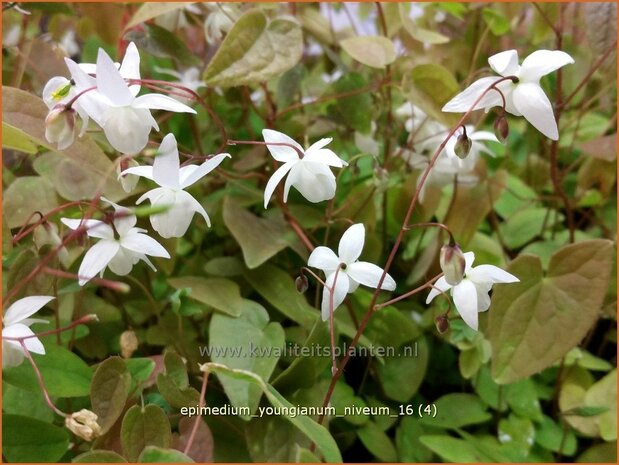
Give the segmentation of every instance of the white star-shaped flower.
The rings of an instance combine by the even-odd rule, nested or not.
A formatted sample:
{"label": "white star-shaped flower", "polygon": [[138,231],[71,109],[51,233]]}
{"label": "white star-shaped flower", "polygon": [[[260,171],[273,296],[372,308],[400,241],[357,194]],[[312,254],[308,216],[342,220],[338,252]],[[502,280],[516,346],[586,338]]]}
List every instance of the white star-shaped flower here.
{"label": "white star-shaped flower", "polygon": [[[360,284],[370,287],[376,288],[384,270],[373,263],[358,261],[364,245],[365,237],[365,229],[363,224],[359,223],[351,226],[345,231],[340,240],[337,255],[329,248],[322,246],[316,247],[312,252],[308,260],[308,266],[321,269],[326,275],[326,287],[323,291],[321,311],[323,321],[329,318],[331,288],[333,290],[333,311],[344,301],[346,294],[354,292]],[[387,273],[380,289],[391,291],[395,290],[396,283],[391,276]]]}
{"label": "white star-shaped flower", "polygon": [[[540,78],[568,64],[574,63],[573,57],[562,51],[537,50],[531,54],[519,66],[517,50],[509,50],[491,56],[488,60],[490,67],[502,77],[514,76],[518,79],[515,83],[510,80],[502,81],[497,86],[506,98],[506,111],[517,116],[523,116],[538,130],[547,137],[553,140],[558,140],[558,130],[552,106],[540,84]],[[466,112],[486,89],[499,79],[495,77],[484,77],[472,83],[469,87],[446,103],[441,111],[450,112]],[[473,109],[488,109],[492,107],[502,105],[502,100],[498,92],[490,90]]]}
{"label": "white star-shaped flower", "polygon": [[481,265],[472,267],[475,257],[474,252],[468,252],[463,254],[466,262],[464,277],[456,286],[449,285],[444,276],[438,279],[426,300],[427,305],[440,293],[450,290],[456,308],[466,324],[474,330],[478,330],[478,313],[489,309],[491,302],[488,294],[494,283],[512,283],[520,281],[517,277],[493,265]]}
{"label": "white star-shaped flower", "polygon": [[145,229],[135,227],[137,220],[136,216],[130,213],[128,209],[101,198],[115,207],[116,216],[113,221],[114,227],[102,221],[90,219],[86,220],[62,218],[62,222],[71,229],[76,230],[81,226],[85,226],[87,235],[100,240],[87,251],[78,270],[79,282],[81,287],[98,274],[103,275],[106,267],[110,268],[115,274],[123,276],[128,274],[136,263],[141,260],[145,262],[155,271],[157,270],[147,256],[170,258],[169,252],[154,239],[145,234]]}
{"label": "white star-shaped flower", "polygon": [[137,96],[142,86],[135,84],[129,85],[126,79],[140,79],[139,65],[141,60],[134,42],[130,43],[120,68],[119,69],[103,49],[99,49],[95,71],[95,78],[86,73],[79,65],[67,58],[65,61],[78,88],[85,89],[96,86],[96,91],[86,92],[82,106],[91,118],[102,128],[110,144],[121,153],[138,153],[146,146],[151,129],[159,130],[158,124],[152,116],[150,111],[155,109],[196,114],[192,108],[166,95],[154,93]]}
{"label": "white star-shaped flower", "polygon": [[39,354],[45,354],[45,349],[40,340],[36,337],[30,337],[35,333],[28,327],[32,324],[38,322],[48,322],[43,320],[28,318],[31,316],[54,298],[50,296],[30,296],[21,299],[15,302],[8,308],[3,317],[2,366],[5,368],[21,365],[25,355],[24,350],[19,341],[4,339],[8,337],[15,338],[27,337],[23,341],[28,351]]}
{"label": "white star-shaped flower", "polygon": [[180,163],[176,140],[173,134],[168,134],[163,140],[152,166],[145,166],[133,167],[123,171],[121,175],[131,174],[145,177],[155,182],[160,186],[145,193],[137,201],[137,205],[149,198],[152,206],[158,206],[169,207],[164,212],[151,215],[150,220],[154,229],[164,238],[175,237],[182,237],[186,232],[195,213],[202,215],[209,227],[211,223],[208,215],[200,203],[190,194],[184,190],[212,171],[226,158],[231,156],[226,153],[216,155],[200,165],[191,165],[180,167]]}
{"label": "white star-shaped flower", "polygon": [[[329,167],[340,167],[349,165],[332,151],[323,147],[331,142],[333,138],[324,138],[316,142],[305,150],[295,141],[283,133],[265,128],[262,132],[264,140],[271,154],[275,160],[284,163],[270,178],[265,189],[264,198],[265,209],[278,184],[288,174],[285,184],[283,199],[286,203],[290,187],[294,186],[308,201],[315,203],[334,198],[336,187],[336,179]],[[273,145],[275,144],[288,144],[286,145]]]}

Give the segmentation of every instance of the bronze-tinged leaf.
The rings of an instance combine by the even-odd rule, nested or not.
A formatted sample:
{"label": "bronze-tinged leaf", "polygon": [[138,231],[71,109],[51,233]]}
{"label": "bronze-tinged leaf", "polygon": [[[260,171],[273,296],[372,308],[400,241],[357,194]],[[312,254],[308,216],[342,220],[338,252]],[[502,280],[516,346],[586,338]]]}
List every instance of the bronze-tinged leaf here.
{"label": "bronze-tinged leaf", "polygon": [[489,313],[488,334],[492,347],[492,373],[495,381],[502,384],[510,383],[538,372],[550,366],[580,342],[597,320],[609,284],[613,255],[613,244],[610,240],[597,239],[564,246],[551,256],[548,274],[544,275],[539,257],[526,254],[519,257],[508,266],[508,271],[519,278],[521,282],[495,286]]}
{"label": "bronze-tinged leaf", "polygon": [[135,405],[128,410],[123,420],[121,430],[121,441],[124,454],[130,462],[136,462],[142,451],[145,447],[150,445],[165,448],[169,447],[171,440],[171,430],[168,418],[164,411],[158,405],[150,404],[143,407]]}
{"label": "bronze-tinged leaf", "polygon": [[101,434],[105,434],[113,425],[122,413],[128,396],[131,385],[131,376],[124,361],[119,357],[115,356],[104,360],[97,368],[93,377],[90,392],[91,403],[93,412],[98,416],[97,422],[101,428]]}

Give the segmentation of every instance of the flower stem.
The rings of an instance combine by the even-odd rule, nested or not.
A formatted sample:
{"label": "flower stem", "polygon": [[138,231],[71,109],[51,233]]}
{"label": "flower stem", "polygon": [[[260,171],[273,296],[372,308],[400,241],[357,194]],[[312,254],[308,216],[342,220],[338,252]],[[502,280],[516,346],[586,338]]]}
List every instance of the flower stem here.
{"label": "flower stem", "polygon": [[[186,455],[188,455],[198,430],[199,425],[202,420],[200,413],[196,417],[189,437],[183,452]],[[209,375],[209,371],[205,370],[203,374],[203,378],[202,385],[200,393],[200,397],[199,404],[200,410],[205,404],[205,398],[208,380]]]}

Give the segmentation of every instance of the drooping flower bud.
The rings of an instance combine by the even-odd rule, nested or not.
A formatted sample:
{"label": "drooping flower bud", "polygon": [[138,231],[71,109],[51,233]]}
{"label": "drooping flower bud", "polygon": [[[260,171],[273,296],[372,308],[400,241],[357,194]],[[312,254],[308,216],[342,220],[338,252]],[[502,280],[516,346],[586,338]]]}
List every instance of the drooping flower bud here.
{"label": "drooping flower bud", "polygon": [[308,289],[309,285],[308,278],[303,274],[302,274],[296,278],[295,282],[296,288],[299,293],[303,293]]}
{"label": "drooping flower bud", "polygon": [[101,434],[101,428],[97,422],[98,416],[93,412],[87,409],[83,409],[73,413],[65,418],[65,426],[76,435],[87,441],[91,441],[96,438]]}
{"label": "drooping flower bud", "polygon": [[452,286],[459,284],[463,280],[465,269],[465,258],[459,246],[453,242],[445,245],[441,248],[439,262],[440,260],[440,266],[443,271],[446,282]]}
{"label": "drooping flower bud", "polygon": [[456,143],[454,147],[454,151],[457,156],[461,159],[465,159],[468,155],[472,147],[472,140],[468,137],[466,133],[466,129],[462,125],[462,133],[457,138]]}
{"label": "drooping flower bud", "polygon": [[438,332],[442,334],[446,332],[449,329],[450,325],[449,320],[446,314],[442,314],[435,318],[435,325]]}
{"label": "drooping flower bud", "polygon": [[496,119],[494,123],[494,131],[497,138],[501,143],[505,143],[509,134],[509,127],[507,119],[503,113]]}
{"label": "drooping flower bud", "polygon": [[134,189],[137,184],[139,180],[139,176],[132,174],[126,173],[121,175],[121,173],[129,168],[140,166],[133,158],[120,157],[117,162],[116,169],[117,175],[122,187],[125,192],[130,193]]}
{"label": "drooping flower bud", "polygon": [[72,145],[75,139],[75,111],[63,104],[57,104],[49,112],[45,120],[45,137],[48,142],[57,144],[59,150],[63,150]]}
{"label": "drooping flower bud", "polygon": [[131,357],[132,354],[137,350],[139,343],[136,335],[133,330],[126,330],[121,334],[120,338],[120,342],[121,356],[126,359]]}

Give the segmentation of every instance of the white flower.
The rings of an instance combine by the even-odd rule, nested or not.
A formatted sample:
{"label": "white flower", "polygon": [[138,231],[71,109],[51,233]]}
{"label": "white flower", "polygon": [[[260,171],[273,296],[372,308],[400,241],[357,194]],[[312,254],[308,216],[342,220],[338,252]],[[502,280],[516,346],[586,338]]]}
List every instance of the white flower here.
{"label": "white flower", "polygon": [[64,59],[78,88],[86,89],[96,85],[96,90],[88,92],[78,99],[79,102],[85,96],[82,105],[90,117],[102,127],[110,144],[121,153],[137,153],[146,146],[151,129],[159,130],[158,124],[152,116],[150,110],[157,109],[176,112],[197,113],[193,109],[166,95],[154,93],[137,96],[142,86],[135,84],[129,85],[125,79],[140,79],[139,63],[141,58],[133,41],[128,47],[122,63],[119,69],[103,49],[99,49],[96,66],[96,78],[91,77],[71,59]]}
{"label": "white flower", "polygon": [[202,88],[207,86],[201,78],[201,71],[196,67],[189,67],[181,72],[171,69],[155,67],[156,71],[163,74],[167,74],[177,79],[175,83],[183,86],[195,92]]}
{"label": "white flower", "polygon": [[[460,127],[449,140],[430,171],[420,192],[420,202],[424,201],[427,186],[433,185],[440,187],[452,184],[456,176],[460,183],[469,184],[474,183],[478,178],[475,172],[475,167],[481,153],[486,153],[491,156],[495,154],[484,145],[484,141],[498,141],[495,135],[487,131],[475,131],[473,127],[466,125],[467,137],[473,142],[467,158],[462,159],[455,154],[455,147],[458,137],[463,131]],[[428,156],[413,153],[408,159],[410,166],[416,169],[425,169],[429,162],[428,157],[433,155],[438,145],[442,142],[444,135],[440,135],[431,137],[420,144],[418,148],[429,152]],[[421,174],[417,182],[421,182]]]}
{"label": "white flower", "polygon": [[[363,224],[359,223],[351,226],[345,231],[340,240],[337,255],[329,248],[322,246],[316,247],[312,252],[308,260],[308,265],[323,270],[326,276],[326,287],[323,291],[321,311],[323,321],[329,318],[331,288],[333,290],[333,311],[343,302],[347,293],[353,293],[360,284],[370,287],[376,288],[384,270],[371,263],[358,261],[364,245],[365,237],[365,229]],[[395,290],[396,283],[391,276],[387,273],[380,289],[391,291]]]}
{"label": "white flower", "polygon": [[[143,260],[155,271],[157,270],[146,256],[170,258],[169,254],[157,241],[145,234],[146,230],[134,227],[137,221],[136,216],[130,213],[128,209],[101,198],[115,207],[116,215],[113,222],[114,227],[102,221],[90,219],[86,220],[62,218],[61,222],[75,231],[81,226],[87,227],[86,235],[100,240],[87,251],[78,270],[79,283],[81,287],[98,274],[102,276],[107,266],[117,275],[127,275],[138,261]],[[119,237],[114,237],[116,232]]]}
{"label": "white flower", "polygon": [[125,192],[130,193],[136,186],[139,180],[139,177],[133,174],[123,174],[122,172],[127,169],[131,167],[139,167],[138,163],[134,158],[119,157],[116,162],[116,172],[118,176],[119,181],[122,187]]}
{"label": "white flower", "polygon": [[468,252],[464,254],[466,264],[464,279],[454,286],[447,283],[445,277],[438,278],[426,300],[427,305],[440,293],[451,289],[454,304],[465,323],[474,330],[478,330],[478,313],[488,310],[491,302],[488,294],[494,283],[512,283],[521,281],[516,277],[494,265],[481,265],[472,267],[475,257],[474,252]]}
{"label": "white flower", "polygon": [[202,215],[209,227],[211,223],[208,215],[200,203],[191,195],[184,190],[215,169],[229,154],[225,153],[216,155],[201,165],[191,165],[180,167],[179,155],[176,140],[173,134],[168,134],[163,140],[154,161],[153,166],[140,166],[127,169],[121,174],[132,174],[145,177],[157,183],[160,187],[156,188],[145,193],[137,201],[137,205],[149,198],[152,206],[168,206],[166,212],[154,214],[150,218],[153,227],[163,238],[176,237],[182,237],[186,232],[195,213]]}
{"label": "white flower", "polygon": [[[337,156],[332,150],[323,148],[331,142],[333,138],[324,138],[316,142],[305,151],[298,143],[283,133],[265,128],[262,133],[268,149],[275,160],[284,163],[271,177],[266,186],[264,196],[265,209],[279,182],[288,174],[284,188],[284,199],[286,203],[290,187],[294,186],[308,201],[315,203],[334,198],[336,187],[336,179],[328,166],[341,167],[349,165]],[[289,144],[287,145],[272,145],[274,144]]]}
{"label": "white flower", "polygon": [[[506,111],[517,116],[523,116],[537,129],[544,135],[553,140],[558,140],[558,131],[551,103],[540,85],[540,78],[568,64],[574,63],[573,57],[562,51],[537,50],[531,54],[519,66],[518,59],[518,54],[516,50],[509,50],[491,56],[488,60],[491,68],[503,77],[514,76],[518,79],[516,83],[509,80],[501,82],[497,86],[506,98]],[[485,77],[476,81],[446,104],[442,110],[446,112],[467,112],[475,101],[490,85],[499,80],[495,77]],[[488,109],[492,107],[502,105],[502,99],[498,92],[490,90],[473,109]]]}
{"label": "white flower", "polygon": [[45,349],[40,340],[36,337],[28,337],[34,335],[34,332],[28,327],[35,322],[48,322],[44,320],[28,318],[55,298],[50,296],[29,296],[21,299],[15,302],[8,308],[3,317],[2,366],[5,368],[20,365],[24,358],[24,350],[19,341],[4,339],[5,337],[18,338],[27,337],[23,341],[28,351],[39,354],[45,354]]}
{"label": "white flower", "polygon": [[70,108],[68,109],[62,104],[58,104],[49,112],[45,120],[45,137],[48,142],[57,144],[59,150],[64,150],[73,144],[75,137],[75,110]]}

